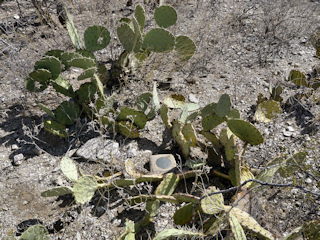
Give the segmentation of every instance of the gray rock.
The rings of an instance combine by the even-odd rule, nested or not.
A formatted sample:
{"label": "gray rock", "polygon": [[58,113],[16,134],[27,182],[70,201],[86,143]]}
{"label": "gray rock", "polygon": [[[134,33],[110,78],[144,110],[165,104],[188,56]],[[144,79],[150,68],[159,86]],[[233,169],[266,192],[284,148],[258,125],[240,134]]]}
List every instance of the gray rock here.
{"label": "gray rock", "polygon": [[189,98],[188,96],[190,102],[197,103],[199,103],[199,98],[198,100],[194,94],[189,94]]}
{"label": "gray rock", "polygon": [[77,150],[76,155],[85,159],[92,161],[96,161],[101,160],[107,162],[111,162],[112,160],[112,156],[117,158],[120,154],[119,147],[119,143],[115,141],[107,139],[102,139],[101,137],[97,137],[89,140],[81,147]]}
{"label": "gray rock", "polygon": [[21,165],[24,159],[24,155],[22,153],[15,155],[13,158],[13,163],[16,167],[17,166]]}

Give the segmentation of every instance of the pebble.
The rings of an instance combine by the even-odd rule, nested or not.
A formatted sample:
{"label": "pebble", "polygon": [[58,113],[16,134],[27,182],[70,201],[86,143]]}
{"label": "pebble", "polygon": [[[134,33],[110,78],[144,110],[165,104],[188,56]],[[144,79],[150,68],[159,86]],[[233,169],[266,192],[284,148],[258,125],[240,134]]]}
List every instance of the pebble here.
{"label": "pebble", "polygon": [[199,98],[198,100],[194,94],[189,94],[189,98],[188,96],[190,102],[197,103],[199,103]]}
{"label": "pebble", "polygon": [[21,165],[24,159],[24,155],[22,153],[15,155],[13,158],[13,163],[16,167],[17,166]]}
{"label": "pebble", "polygon": [[304,181],[309,184],[312,183],[312,179],[308,178]]}
{"label": "pebble", "polygon": [[288,126],[287,129],[288,131],[293,132],[296,130],[291,126]]}
{"label": "pebble", "polygon": [[134,148],[129,148],[127,152],[127,157],[130,158],[134,158],[137,154],[137,150]]}
{"label": "pebble", "polygon": [[284,129],[283,131],[283,135],[287,137],[289,137],[293,135],[293,133]]}
{"label": "pebble", "polygon": [[88,141],[81,147],[77,150],[76,155],[85,159],[92,161],[102,160],[107,162],[111,162],[112,161],[111,156],[116,157],[120,156],[119,145],[119,143],[115,141],[107,139],[102,139],[101,137],[98,137],[91,139]]}
{"label": "pebble", "polygon": [[17,144],[13,144],[11,147],[11,150],[17,150],[19,148]]}

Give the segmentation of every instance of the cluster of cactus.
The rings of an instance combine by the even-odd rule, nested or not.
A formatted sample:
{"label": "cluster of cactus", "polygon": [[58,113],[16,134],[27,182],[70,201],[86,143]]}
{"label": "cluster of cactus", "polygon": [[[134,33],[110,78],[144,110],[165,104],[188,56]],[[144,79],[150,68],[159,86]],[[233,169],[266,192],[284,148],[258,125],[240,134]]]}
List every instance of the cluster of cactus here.
{"label": "cluster of cactus", "polygon": [[[225,94],[220,97],[218,103],[211,103],[200,110],[198,105],[193,103],[186,103],[184,97],[180,95],[173,95],[164,100],[164,102],[160,109],[160,114],[165,125],[172,133],[173,137],[178,144],[185,159],[187,166],[194,168],[199,167],[205,163],[199,163],[191,157],[190,152],[191,148],[199,148],[203,151],[208,151],[209,155],[208,160],[208,164],[215,167],[221,167],[221,160],[224,161],[224,166],[229,170],[229,178],[235,186],[239,185],[248,178],[246,176],[254,176],[248,169],[241,165],[241,154],[237,140],[239,138],[246,144],[257,145],[263,143],[264,139],[260,132],[252,124],[241,119],[239,111],[235,109],[231,109],[231,103],[229,95]],[[169,109],[175,109],[177,108],[181,109],[181,116],[177,119],[170,120],[168,114]],[[199,116],[202,118],[202,129],[197,133],[192,125],[192,121]],[[227,124],[228,128],[222,128],[219,139],[211,130],[224,122]],[[212,144],[210,145],[198,141],[198,134],[202,135]]]}
{"label": "cluster of cactus", "polygon": [[118,27],[117,28],[117,35],[124,49],[123,53],[119,60],[122,67],[127,67],[134,69],[141,65],[141,62],[146,59],[148,55],[152,52],[160,53],[165,52],[169,52],[173,50],[177,52],[181,60],[184,61],[189,60],[193,55],[196,49],[194,42],[188,36],[179,36],[175,37],[165,28],[167,28],[175,24],[177,20],[177,14],[174,8],[170,6],[161,6],[156,9],[154,13],[154,19],[159,27],[151,29],[148,33],[144,33],[145,21],[145,13],[142,6],[138,5],[135,10],[133,18],[122,18]]}
{"label": "cluster of cactus", "polygon": [[[38,105],[42,109],[52,118],[44,122],[44,128],[54,134],[64,137],[68,136],[67,128],[75,123],[79,118],[81,113],[85,113],[91,118],[98,118],[99,122],[111,128],[116,130],[126,137],[135,138],[139,136],[139,129],[143,128],[148,120],[152,119],[155,115],[154,109],[147,116],[143,113],[153,95],[145,94],[138,97],[138,102],[139,110],[126,107],[117,111],[113,108],[115,96],[107,97],[104,93],[104,85],[111,80],[112,74],[108,73],[104,65],[98,63],[93,52],[101,50],[109,44],[111,38],[108,29],[102,26],[92,26],[87,28],[84,34],[84,41],[79,35],[70,15],[66,9],[67,27],[70,38],[76,50],[71,52],[67,52],[60,50],[52,50],[47,52],[43,58],[35,63],[34,70],[28,76],[25,81],[25,87],[32,92],[39,92],[43,91],[50,85],[58,92],[70,98],[70,100],[61,103],[55,111],[51,111],[48,107],[40,103]],[[119,58],[120,65],[124,68],[129,61],[131,67],[135,66],[149,55],[150,52],[165,52],[173,50],[179,53],[182,60],[187,60],[195,53],[195,45],[191,39],[185,36],[174,37],[171,33],[164,29],[174,24],[177,19],[177,14],[173,7],[166,6],[162,6],[156,9],[155,14],[155,19],[160,28],[156,28],[145,34],[143,32],[145,21],[144,9],[139,4],[136,8],[134,17],[132,19],[126,18],[121,19],[120,23],[117,29],[118,37],[125,51]],[[77,80],[91,79],[91,82],[87,82],[81,85],[79,89],[75,91],[69,81],[60,74],[72,67],[83,69],[82,73],[78,76]],[[109,118],[110,113],[114,114],[118,114],[115,120]],[[91,102],[95,102],[95,108],[90,108],[89,106]],[[140,103],[144,100],[144,104]]]}

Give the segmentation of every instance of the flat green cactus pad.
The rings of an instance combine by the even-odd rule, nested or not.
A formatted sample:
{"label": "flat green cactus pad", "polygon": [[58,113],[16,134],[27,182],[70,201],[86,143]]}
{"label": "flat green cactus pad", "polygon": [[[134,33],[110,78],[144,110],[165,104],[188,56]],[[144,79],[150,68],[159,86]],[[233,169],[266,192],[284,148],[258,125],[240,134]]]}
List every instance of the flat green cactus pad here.
{"label": "flat green cactus pad", "polygon": [[139,133],[138,129],[135,125],[128,121],[118,121],[120,122],[116,122],[116,127],[117,131],[119,131],[121,135],[125,136],[129,138],[137,138],[139,137]]}
{"label": "flat green cactus pad", "polygon": [[190,59],[194,54],[196,50],[196,46],[195,44],[189,37],[185,36],[178,36],[175,40],[175,51],[180,55],[180,59],[183,61],[186,61]]}
{"label": "flat green cactus pad", "polygon": [[47,56],[49,57],[45,57],[35,63],[34,68],[35,70],[42,69],[46,69],[50,71],[52,76],[52,79],[55,79],[60,75],[61,71],[61,63],[58,58],[57,58],[53,56]]}
{"label": "flat green cactus pad", "polygon": [[233,109],[228,113],[227,118],[235,118],[238,119],[236,118],[240,119],[241,117],[240,113],[237,109]]}
{"label": "flat green cactus pad", "polygon": [[75,164],[71,158],[67,157],[63,157],[60,162],[60,166],[61,170],[66,177],[70,180],[72,181],[76,181],[78,178],[78,173],[77,168]]}
{"label": "flat green cactus pad", "polygon": [[58,50],[59,49],[55,50],[50,50],[45,53],[46,56],[53,56],[59,59],[60,61],[61,59],[61,55],[65,52],[62,50]]}
{"label": "flat green cactus pad", "polygon": [[220,117],[226,117],[230,110],[231,104],[230,96],[227,94],[223,94],[220,98],[218,102],[215,110],[215,114]]}
{"label": "flat green cactus pad", "polygon": [[69,61],[69,65],[75,67],[81,68],[83,69],[87,69],[95,67],[97,67],[96,61],[94,59],[86,57],[81,56],[80,58],[73,58],[73,59]]}
{"label": "flat green cactus pad", "polygon": [[45,130],[46,130],[52,133],[61,137],[67,137],[68,135],[66,131],[66,126],[55,121],[51,120],[47,120],[45,121],[44,122],[44,126]]}
{"label": "flat green cactus pad", "polygon": [[202,119],[202,126],[204,131],[209,131],[214,128],[221,124],[222,122],[226,121],[226,118],[224,117],[217,116],[216,114],[212,114],[207,116]]}
{"label": "flat green cactus pad", "polygon": [[139,52],[140,50],[142,45],[142,41],[141,37],[140,32],[136,32],[133,30],[135,30],[133,26],[132,28],[126,23],[122,23],[118,26],[117,30],[117,34],[120,42],[124,48],[126,52],[132,52],[130,51]]}
{"label": "flat green cactus pad", "polygon": [[41,193],[41,196],[44,197],[53,197],[60,196],[73,193],[73,189],[71,187],[65,186],[61,186],[63,187],[58,187],[47,190]]}
{"label": "flat green cactus pad", "polygon": [[98,184],[96,180],[93,176],[89,175],[85,175],[85,176],[80,177],[75,183],[73,187],[73,192],[75,199],[77,203],[83,204],[91,200],[94,195],[95,192],[98,188]]}
{"label": "flat green cactus pad", "polygon": [[32,92],[40,92],[44,90],[48,87],[49,83],[49,81],[52,77],[51,73],[49,70],[45,69],[39,69],[30,73],[29,75],[24,82],[25,84],[26,89]]}
{"label": "flat green cactus pad", "polygon": [[281,113],[281,109],[280,102],[270,99],[271,100],[264,101],[260,103],[257,107],[254,117],[254,118],[256,121],[268,123],[272,121],[277,115]]}
{"label": "flat green cactus pad", "polygon": [[94,100],[94,96],[97,91],[97,87],[95,84],[91,83],[88,82],[81,85],[80,87],[76,92],[77,98],[77,102],[80,104],[87,104]]}
{"label": "flat green cactus pad", "polygon": [[111,39],[110,34],[110,33],[107,28],[106,28],[102,26],[95,26],[88,27],[85,32],[84,35],[85,48],[88,50],[93,52],[96,51],[100,50],[106,47],[109,43]]}
{"label": "flat green cactus pad", "polygon": [[148,106],[152,99],[152,94],[150,93],[144,93],[140,95],[137,98],[137,105],[139,109],[139,110],[143,112],[147,110]]}
{"label": "flat green cactus pad", "polygon": [[231,229],[232,233],[234,237],[234,239],[247,239],[243,229],[238,220],[234,215],[230,213],[228,219],[229,225]]}
{"label": "flat green cactus pad", "polygon": [[61,75],[53,81],[51,83],[54,89],[58,92],[66,96],[73,98],[75,97],[75,94],[73,90],[72,86],[67,79],[63,78]]}
{"label": "flat green cactus pad", "polygon": [[[215,194],[210,196],[208,196],[202,199],[200,203],[201,203],[201,207],[204,213],[209,214],[217,214],[223,211],[224,203],[224,199],[222,194],[220,192],[219,194]],[[217,189],[213,186],[212,186],[205,190],[205,192],[204,195],[209,194],[211,194],[217,191]]]}
{"label": "flat green cactus pad", "polygon": [[46,227],[39,224],[31,226],[20,236],[19,240],[31,240],[35,239],[48,240],[49,238],[49,233]]}
{"label": "flat green cactus pad", "polygon": [[151,30],[145,35],[143,43],[143,48],[151,51],[158,52],[165,52],[173,50],[175,43],[174,39],[175,40],[173,35],[167,31],[163,29],[157,28]]}
{"label": "flat green cactus pad", "polygon": [[93,77],[93,76],[97,71],[97,67],[90,67],[92,68],[85,69],[85,71],[81,74],[79,75],[77,79],[80,80],[82,80]]}
{"label": "flat green cactus pad", "polygon": [[238,119],[232,119],[227,121],[227,124],[230,130],[238,137],[242,140],[249,143],[253,145],[258,145],[264,142],[264,139],[259,130],[254,127],[251,123]]}
{"label": "flat green cactus pad", "polygon": [[63,52],[60,58],[62,63],[64,64],[65,68],[66,69],[70,68],[70,61],[77,58],[83,58],[83,55],[79,53],[75,52],[65,52],[64,54]]}
{"label": "flat green cactus pad", "polygon": [[133,120],[134,125],[141,129],[144,128],[145,125],[148,120],[146,115],[143,112],[127,107],[123,108],[122,108],[116,120],[119,121],[131,121]]}
{"label": "flat green cactus pad", "polygon": [[189,203],[185,205],[177,210],[174,214],[173,219],[175,224],[179,225],[183,225],[191,221],[193,217],[194,204],[193,203]]}
{"label": "flat green cactus pad", "polygon": [[177,13],[173,7],[167,6],[161,6],[156,9],[154,15],[155,20],[158,25],[159,26],[165,28],[166,28],[175,24],[177,20]]}
{"label": "flat green cactus pad", "polygon": [[145,25],[145,16],[143,7],[141,5],[137,5],[136,9],[135,10],[135,17],[141,29],[141,31],[142,31]]}
{"label": "flat green cactus pad", "polygon": [[55,111],[55,116],[58,122],[64,125],[70,125],[74,124],[77,119],[79,118],[80,112],[80,108],[78,104],[72,101],[65,101],[61,103]]}
{"label": "flat green cactus pad", "polygon": [[306,81],[306,76],[301,72],[297,70],[291,70],[289,76],[288,81],[290,81],[296,85],[299,86],[308,86],[307,82]]}
{"label": "flat green cactus pad", "polygon": [[217,103],[211,103],[202,108],[200,112],[200,116],[204,118],[205,117],[209,115],[211,115],[215,113],[215,108],[216,110]]}

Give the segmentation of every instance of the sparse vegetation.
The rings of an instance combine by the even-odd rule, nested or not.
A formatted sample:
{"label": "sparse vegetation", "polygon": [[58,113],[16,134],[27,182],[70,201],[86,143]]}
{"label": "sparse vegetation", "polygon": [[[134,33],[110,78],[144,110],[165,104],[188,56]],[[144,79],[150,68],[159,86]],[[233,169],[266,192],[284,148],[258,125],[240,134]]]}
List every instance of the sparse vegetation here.
{"label": "sparse vegetation", "polygon": [[[269,201],[275,199],[277,194],[297,194],[318,203],[320,183],[317,142],[306,141],[303,147],[282,147],[281,154],[268,145],[269,127],[286,113],[290,98],[285,102],[284,98],[293,93],[300,105],[306,99],[318,107],[320,99],[315,96],[319,90],[318,68],[308,75],[293,67],[283,83],[273,86],[269,83],[268,97],[257,91],[253,99],[259,94],[257,102],[252,102],[251,106],[255,111],[252,122],[247,121],[238,99],[230,94],[229,85],[204,102],[181,93],[178,87],[170,86],[169,90],[163,91],[160,83],[164,73],[158,70],[169,68],[168,72],[178,71],[192,73],[198,70],[187,69],[194,59],[194,67],[204,62],[198,56],[205,56],[197,46],[199,42],[183,35],[173,25],[179,25],[176,2],[167,7],[162,1],[153,8],[148,9],[148,2],[139,5],[128,1],[126,5],[130,13],[118,18],[115,29],[97,24],[79,28],[69,8],[63,5],[64,23],[72,44],[72,50],[46,50],[40,60],[36,60],[32,71],[27,74],[24,85],[34,98],[50,92],[57,96],[59,101],[49,105],[35,99],[36,106],[45,112],[44,120],[39,123],[46,131],[44,140],[30,133],[26,134],[37,148],[39,141],[50,147],[49,140],[61,141],[66,150],[57,157],[58,162],[50,165],[50,173],[62,174],[47,185],[35,190],[47,204],[62,203],[57,208],[66,207],[65,213],[49,223],[36,220],[24,223],[19,233],[12,230],[5,232],[5,239],[14,239],[15,235],[22,239],[34,239],[69,238],[74,236],[61,234],[68,225],[78,221],[85,208],[90,218],[82,227],[76,225],[77,239],[83,234],[85,238],[144,239],[297,239],[301,236],[305,239],[318,239],[320,230],[319,209],[311,204],[311,217],[300,219],[301,223],[285,232],[278,232],[253,211],[253,200],[257,195],[265,200],[260,207],[262,216]],[[253,44],[258,40],[264,43],[258,48],[258,59],[259,67],[269,66],[273,57],[296,37],[284,27],[299,10],[295,2],[284,1],[277,4],[278,8],[267,16],[263,16],[271,9],[268,0],[237,5],[239,7],[228,16],[235,21],[229,26],[236,30],[245,29],[244,34],[253,26],[257,27],[254,35],[250,35]],[[121,143],[120,154],[110,149],[110,161],[105,159],[78,161],[77,149],[88,139],[97,135],[102,139]],[[146,151],[129,152],[136,144],[145,151],[153,148],[153,153],[164,152],[173,154],[179,164],[166,174],[157,174],[148,170]],[[32,1],[41,25],[55,28],[55,18],[50,13],[50,4],[44,1]],[[90,230],[92,224],[91,215],[106,223],[109,233],[104,237]],[[272,158],[260,158],[259,167],[252,151],[273,151],[277,155]],[[319,58],[318,35],[317,31],[310,40]],[[302,37],[307,30],[295,22],[293,30],[301,30],[298,35]],[[153,66],[158,73],[157,77],[144,78]],[[156,144],[147,138],[148,134],[160,139],[161,144]],[[306,3],[299,19],[311,8]],[[276,211],[277,216],[266,216],[276,218],[289,208]],[[18,168],[20,160],[14,158],[13,165]],[[272,194],[267,189],[277,189],[278,193]],[[177,61],[173,66],[169,66],[169,61]],[[312,187],[304,178],[311,179]],[[167,212],[162,212],[162,207],[167,207]],[[139,210],[139,215],[130,212]],[[260,27],[266,30],[262,35]],[[161,65],[167,59],[168,65]],[[300,95],[300,89],[307,90]],[[117,228],[110,228],[114,222]],[[152,12],[154,18],[148,19]],[[117,51],[116,57],[110,56]],[[73,70],[77,73],[70,77]],[[80,131],[75,125],[81,125]],[[111,218],[102,218],[109,214]],[[98,151],[105,149],[92,149]]]}

